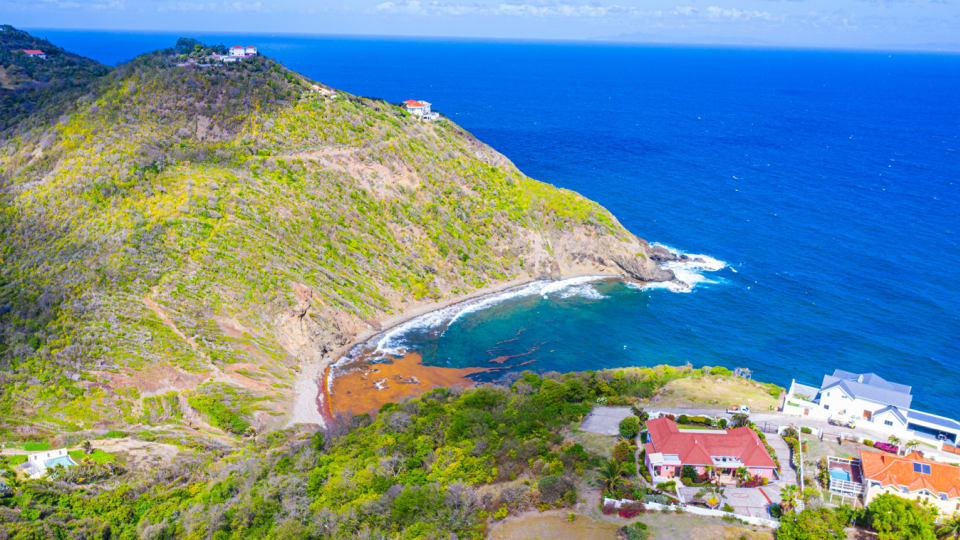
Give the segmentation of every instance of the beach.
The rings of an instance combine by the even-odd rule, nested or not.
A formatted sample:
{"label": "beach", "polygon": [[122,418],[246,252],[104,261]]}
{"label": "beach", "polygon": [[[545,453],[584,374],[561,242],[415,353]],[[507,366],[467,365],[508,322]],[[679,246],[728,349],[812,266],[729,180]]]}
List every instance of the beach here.
{"label": "beach", "polygon": [[[405,324],[423,316],[511,292],[538,282],[553,283],[579,279],[624,279],[620,273],[601,274],[593,273],[572,273],[551,281],[527,277],[515,279],[488,286],[469,293],[438,301],[414,303],[399,313],[374,320],[372,326],[380,328],[364,331],[323,361],[314,363],[303,369],[295,384],[295,397],[288,426],[299,424],[312,424],[327,425],[336,409],[331,407],[326,396],[334,394],[334,381],[337,375],[332,368],[338,364],[346,369],[351,362],[350,353],[358,347],[374,342]],[[425,382],[437,379],[446,380],[444,375],[425,376]],[[402,366],[416,366],[407,359]],[[360,388],[352,388],[355,393]],[[368,411],[353,411],[357,413]]]}

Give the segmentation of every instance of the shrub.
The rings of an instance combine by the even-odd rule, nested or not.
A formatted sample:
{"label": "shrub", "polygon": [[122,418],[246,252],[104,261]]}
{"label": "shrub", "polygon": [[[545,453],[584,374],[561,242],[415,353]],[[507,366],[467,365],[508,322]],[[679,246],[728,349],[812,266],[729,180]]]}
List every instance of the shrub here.
{"label": "shrub", "polygon": [[632,524],[620,528],[618,532],[620,537],[624,538],[626,540],[646,540],[650,537],[650,533],[646,524],[639,521]]}
{"label": "shrub", "polygon": [[810,434],[812,433],[812,429],[808,427],[804,426],[800,428],[800,431],[805,434]]}
{"label": "shrub", "polygon": [[[634,447],[624,440],[620,440],[615,446],[613,450],[612,457],[616,462],[625,463],[633,464],[635,459]],[[633,468],[631,464],[631,469]]]}
{"label": "shrub", "polygon": [[606,515],[611,515],[617,511],[615,503],[610,500],[606,500],[602,506],[602,513]]}
{"label": "shrub", "polygon": [[734,507],[728,503],[725,503],[722,508],[722,511],[732,513],[734,512]]}
{"label": "shrub", "polygon": [[628,503],[622,504],[617,514],[622,518],[626,518],[627,519],[635,517],[644,511],[644,506],[642,502],[634,501]]}
{"label": "shrub", "polygon": [[574,489],[574,482],[568,478],[560,476],[547,476],[540,479],[538,483],[538,489],[540,493],[540,502],[547,504],[553,504],[563,499],[566,494]]}
{"label": "shrub", "polygon": [[628,416],[621,421],[619,425],[619,431],[621,436],[631,440],[636,437],[640,430],[640,420],[635,416]]}

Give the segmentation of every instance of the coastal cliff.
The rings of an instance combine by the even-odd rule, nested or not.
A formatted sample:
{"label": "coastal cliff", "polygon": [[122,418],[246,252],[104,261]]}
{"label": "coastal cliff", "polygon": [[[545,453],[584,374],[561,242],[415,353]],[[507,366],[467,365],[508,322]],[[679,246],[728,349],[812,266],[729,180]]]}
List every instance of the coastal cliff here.
{"label": "coastal cliff", "polygon": [[[657,265],[670,256],[629,232],[605,209],[579,195],[526,177],[511,162],[449,120],[422,122],[390,103],[333,90],[259,56],[231,64],[209,63],[212,51],[199,45],[190,49],[155,51],[111,70],[71,55],[61,65],[43,64],[47,82],[71,75],[82,61],[84,79],[54,101],[34,84],[8,87],[0,96],[4,106],[29,113],[0,132],[0,301],[0,430],[18,433],[112,429],[134,425],[165,425],[172,429],[238,433],[275,427],[290,421],[291,406],[317,371],[358,337],[379,330],[384,320],[410,310],[507,283],[580,274],[609,274],[640,281],[666,281],[674,276]],[[4,73],[37,71],[40,60],[16,54],[26,34],[10,29],[0,33]]]}

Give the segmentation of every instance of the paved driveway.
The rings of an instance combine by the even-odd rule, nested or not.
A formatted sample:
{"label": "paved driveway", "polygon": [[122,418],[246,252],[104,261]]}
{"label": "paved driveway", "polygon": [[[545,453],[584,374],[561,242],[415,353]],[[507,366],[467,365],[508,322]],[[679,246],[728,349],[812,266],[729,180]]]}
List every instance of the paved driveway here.
{"label": "paved driveway", "polygon": [[625,418],[633,414],[629,407],[616,407],[596,406],[591,412],[583,421],[579,430],[595,433],[614,436],[619,435],[619,423]]}
{"label": "paved driveway", "polygon": [[[770,497],[771,486],[766,486],[762,488],[748,488],[728,487],[724,488],[724,494],[721,500],[721,510],[724,504],[728,504],[734,508],[734,513],[755,517],[770,518],[768,508],[771,502],[779,502],[779,489],[777,489],[777,498]],[[679,489],[684,501],[691,501],[701,488],[681,486]]]}

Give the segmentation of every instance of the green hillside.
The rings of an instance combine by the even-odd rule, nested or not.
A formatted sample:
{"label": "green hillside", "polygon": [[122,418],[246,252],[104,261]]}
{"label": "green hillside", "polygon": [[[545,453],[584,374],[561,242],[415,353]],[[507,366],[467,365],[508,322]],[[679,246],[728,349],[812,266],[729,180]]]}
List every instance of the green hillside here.
{"label": "green hillside", "polygon": [[[87,90],[91,83],[108,72],[108,68],[92,60],[68,52],[50,43],[7,25],[0,25],[0,132],[16,131],[19,124],[21,129],[53,120],[70,106],[77,97]],[[46,59],[28,57],[23,50],[42,50],[46,55]]]}
{"label": "green hillside", "polygon": [[[448,120],[422,123],[392,104],[329,90],[260,56],[232,64],[186,64],[188,57],[173,49],[145,55],[74,88],[79,95],[66,106],[38,94],[2,96],[4,107],[23,106],[30,117],[0,133],[0,281],[0,433],[50,433],[160,427],[182,434],[200,429],[216,434],[272,429],[288,421],[297,379],[310,374],[377,320],[415,303],[443,299],[513,279],[591,272],[626,274],[639,279],[664,278],[645,255],[648,245],[623,229],[606,210],[574,193],[527,178],[506,159]],[[60,77],[73,78],[75,64],[55,64],[51,58],[43,75],[55,86]],[[233,409],[240,423],[216,418]],[[21,35],[8,28],[0,36]]]}

